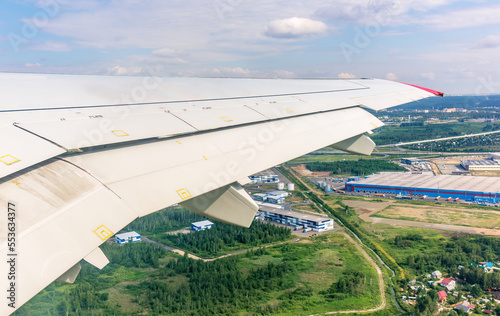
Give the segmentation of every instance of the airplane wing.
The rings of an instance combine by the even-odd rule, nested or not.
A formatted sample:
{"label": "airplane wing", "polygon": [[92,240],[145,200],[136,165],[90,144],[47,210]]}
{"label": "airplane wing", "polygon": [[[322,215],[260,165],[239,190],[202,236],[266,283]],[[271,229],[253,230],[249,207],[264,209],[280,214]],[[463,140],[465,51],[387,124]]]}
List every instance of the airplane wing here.
{"label": "airplane wing", "polygon": [[342,80],[292,80],[125,77],[19,74],[0,74],[0,204],[4,210],[0,219],[0,263],[7,294],[0,306],[0,315],[11,313],[56,279],[67,282],[73,282],[80,269],[79,262],[83,259],[100,268],[109,262],[98,246],[135,219],[178,203],[193,211],[217,220],[246,227],[250,226],[258,207],[242,188],[250,175],[329,145],[342,150],[369,155],[376,145],[364,134],[384,124],[365,109],[379,110],[443,93],[396,82],[370,79]]}

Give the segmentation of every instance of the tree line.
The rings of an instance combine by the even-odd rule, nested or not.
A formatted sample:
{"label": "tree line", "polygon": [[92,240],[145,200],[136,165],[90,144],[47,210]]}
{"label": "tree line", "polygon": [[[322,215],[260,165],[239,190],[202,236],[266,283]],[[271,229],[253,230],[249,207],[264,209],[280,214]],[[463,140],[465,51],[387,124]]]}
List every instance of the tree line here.
{"label": "tree line", "polygon": [[[214,261],[206,262],[199,260],[194,260],[185,256],[176,260],[172,260],[161,270],[158,278],[142,282],[138,285],[131,285],[127,288],[131,291],[141,293],[147,292],[145,304],[151,310],[153,315],[236,315],[240,310],[252,311],[262,314],[266,314],[266,308],[259,306],[270,298],[270,292],[282,290],[295,286],[295,281],[287,275],[295,270],[292,265],[285,261],[276,263],[269,262],[268,264],[258,268],[252,268],[245,273],[237,266],[241,259],[237,257],[230,257]],[[165,281],[164,276],[171,276],[172,274],[183,275],[189,278],[189,281],[178,285]]]}
{"label": "tree line", "polygon": [[306,167],[310,170],[314,172],[319,171],[328,171],[334,174],[351,174],[357,176],[362,176],[383,171],[406,171],[406,169],[396,164],[381,160],[367,160],[361,159],[357,161],[346,161],[324,162],[315,162],[307,163]]}
{"label": "tree line", "polygon": [[[484,261],[493,262],[497,260],[500,252],[500,239],[484,236],[467,235],[463,236],[452,236],[448,242],[444,242],[436,247],[429,253],[423,253],[411,255],[407,257],[406,265],[421,274],[428,273],[437,270],[451,274],[455,273],[460,265],[465,266],[464,274],[473,268],[468,268],[470,263],[476,263]],[[483,272],[471,272],[472,274],[463,275],[469,280],[474,283],[480,283],[483,288],[489,286],[500,287],[500,281],[496,284],[489,283],[477,276],[483,275]],[[395,243],[401,246],[401,242],[408,238],[401,236],[396,236]],[[412,243],[421,242],[426,243],[424,238],[419,240],[411,240]],[[494,283],[498,280],[496,275],[494,279]]]}
{"label": "tree line", "polygon": [[153,234],[161,232],[170,231],[183,228],[190,225],[190,223],[207,219],[204,217],[179,206],[177,207],[171,207],[166,209],[135,220],[122,230],[127,231],[147,232],[149,234]]}
{"label": "tree line", "polygon": [[215,256],[220,254],[229,249],[243,245],[250,246],[258,246],[258,245],[284,241],[290,238],[291,234],[291,229],[284,227],[279,227],[272,224],[259,221],[254,221],[249,229],[218,222],[209,229],[188,234],[165,235],[157,238],[159,242],[204,256]]}

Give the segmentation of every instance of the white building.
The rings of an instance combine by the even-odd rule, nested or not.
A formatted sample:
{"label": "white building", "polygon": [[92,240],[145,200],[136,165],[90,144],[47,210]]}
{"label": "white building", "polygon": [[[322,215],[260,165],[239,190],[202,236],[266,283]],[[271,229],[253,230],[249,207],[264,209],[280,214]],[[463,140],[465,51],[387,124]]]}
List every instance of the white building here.
{"label": "white building", "polygon": [[263,172],[249,177],[250,179],[253,184],[264,183],[262,184],[269,183],[277,183],[279,182],[279,178],[278,175],[266,172]]}
{"label": "white building", "polygon": [[118,234],[115,235],[115,242],[121,245],[131,242],[137,242],[141,241],[141,238],[139,234],[134,231],[130,232]]}
{"label": "white building", "polygon": [[288,211],[266,207],[264,206],[260,206],[259,212],[266,220],[289,226],[307,228],[309,228],[313,231],[317,232],[321,232],[334,229],[334,224],[333,219],[326,217],[301,213],[292,211]]}
{"label": "white building", "polygon": [[278,197],[282,197],[284,198],[289,196],[289,193],[285,191],[272,191],[267,193],[269,194],[267,195],[270,195]]}
{"label": "white building", "polygon": [[500,171],[500,164],[498,161],[492,160],[462,160],[461,163],[462,167],[466,170],[471,171]]}
{"label": "white building", "polygon": [[431,274],[433,278],[440,278],[438,279],[442,278],[442,273],[438,270],[435,271],[431,273],[433,274]]}
{"label": "white building", "polygon": [[267,201],[268,194],[258,193],[252,195],[252,198],[257,201],[263,201],[263,202]]}
{"label": "white building", "polygon": [[500,160],[500,153],[490,153],[488,157],[490,158],[488,159],[495,160]]}
{"label": "white building", "polygon": [[209,229],[215,224],[210,221],[206,220],[205,221],[195,222],[191,224],[191,229],[194,231],[198,231],[202,230]]}

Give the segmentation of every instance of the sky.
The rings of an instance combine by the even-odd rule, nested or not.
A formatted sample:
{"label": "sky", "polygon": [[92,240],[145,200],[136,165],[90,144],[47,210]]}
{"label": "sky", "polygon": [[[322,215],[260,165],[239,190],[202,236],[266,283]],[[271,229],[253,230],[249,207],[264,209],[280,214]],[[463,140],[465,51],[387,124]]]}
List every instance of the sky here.
{"label": "sky", "polygon": [[0,15],[0,72],[25,72],[114,75],[147,75],[222,77],[306,78],[381,78],[417,84],[453,95],[466,95],[500,94],[500,3],[495,0],[306,0],[80,0],[2,0]]}

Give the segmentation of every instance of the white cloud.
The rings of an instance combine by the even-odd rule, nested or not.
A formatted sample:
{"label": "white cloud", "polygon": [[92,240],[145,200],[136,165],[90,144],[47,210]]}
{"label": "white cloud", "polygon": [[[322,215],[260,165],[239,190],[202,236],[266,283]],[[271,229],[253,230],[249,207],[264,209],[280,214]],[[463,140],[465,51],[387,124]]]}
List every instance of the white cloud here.
{"label": "white cloud", "polygon": [[359,0],[355,1],[349,0],[337,0],[327,5],[322,7],[315,12],[313,16],[325,20],[337,22],[353,22],[365,24],[380,24],[378,25],[390,24],[396,17],[404,15],[411,11],[425,12],[433,9],[439,7],[458,1],[459,0],[407,0],[403,1],[397,0]]}
{"label": "white cloud", "polygon": [[49,41],[45,42],[37,43],[29,48],[32,50],[41,51],[66,52],[71,50],[71,48],[69,44],[64,42],[60,42]]}
{"label": "white cloud", "polygon": [[[437,29],[440,30],[457,29],[478,26],[500,24],[498,17],[500,14],[500,5],[483,4],[485,3],[481,0],[407,0],[403,1],[399,0],[338,0],[320,8],[313,15],[314,18],[318,18],[324,21],[341,22],[348,22],[355,23],[366,26],[389,27],[407,25],[419,25],[427,29],[433,30]],[[475,5],[463,7],[455,4],[466,1]]]}
{"label": "white cloud", "polygon": [[284,19],[271,21],[267,26],[264,33],[267,37],[293,39],[313,36],[327,33],[329,29],[327,25],[321,21],[317,21],[306,18],[293,17],[293,18]]}
{"label": "white cloud", "polygon": [[338,76],[338,78],[347,79],[352,79],[357,78],[356,75],[348,73],[340,73]]}
{"label": "white cloud", "polygon": [[26,62],[25,67],[30,68],[40,67],[43,66],[39,63],[27,63]]}
{"label": "white cloud", "polygon": [[284,78],[282,79],[291,78],[295,78],[298,76],[293,72],[285,70],[276,70],[271,73],[273,74],[272,78]]}
{"label": "white cloud", "polygon": [[188,54],[185,53],[185,52],[178,50],[170,48],[160,48],[162,49],[157,49],[152,51],[152,54],[156,56],[162,57],[166,57],[173,58],[180,57]]}
{"label": "white cloud", "polygon": [[389,80],[395,81],[398,80],[398,76],[396,74],[392,73],[387,73],[385,76],[386,79]]}
{"label": "white cloud", "polygon": [[500,24],[500,20],[498,18],[500,15],[500,5],[483,5],[485,6],[470,7],[468,8],[451,10],[434,14],[429,14],[417,16],[407,17],[399,21],[401,25],[410,24],[414,24],[421,25],[427,29],[434,30],[447,30],[458,29],[490,25],[496,25]]}
{"label": "white cloud", "polygon": [[229,68],[231,67],[220,67],[218,68],[204,69],[200,71],[193,71],[180,73],[179,75],[197,76],[208,77],[226,77],[249,78],[295,78],[298,76],[293,72],[285,70],[273,70],[266,72],[239,67]]}
{"label": "white cloud", "polygon": [[426,72],[428,73],[423,73],[420,75],[424,78],[431,80],[435,80],[436,76],[435,73],[431,72]]}
{"label": "white cloud", "polygon": [[500,47],[500,36],[492,35],[491,35],[478,42],[478,43],[473,47],[477,49],[492,48]]}
{"label": "white cloud", "polygon": [[109,69],[108,68],[107,74],[112,75],[137,75],[144,74],[144,69],[141,67],[126,67],[116,66]]}

